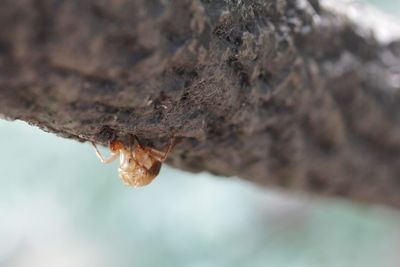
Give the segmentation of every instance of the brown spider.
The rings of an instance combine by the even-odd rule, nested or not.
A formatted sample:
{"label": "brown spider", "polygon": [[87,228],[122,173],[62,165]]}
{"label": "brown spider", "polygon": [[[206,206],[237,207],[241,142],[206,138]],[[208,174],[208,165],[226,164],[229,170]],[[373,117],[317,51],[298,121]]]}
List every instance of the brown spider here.
{"label": "brown spider", "polygon": [[[119,156],[120,158],[119,175],[122,180],[127,186],[138,187],[144,186],[152,182],[154,178],[158,175],[162,164],[166,159],[176,143],[175,134],[173,134],[171,138],[169,146],[165,152],[159,151],[153,148],[142,146],[137,137],[133,136],[129,146],[125,146],[123,142],[119,140],[114,140],[110,142],[109,147],[111,154],[109,158],[105,159],[100,152],[94,142],[91,143],[94,146],[96,154],[103,164],[111,163]],[[137,145],[135,147],[133,142],[136,141]]]}

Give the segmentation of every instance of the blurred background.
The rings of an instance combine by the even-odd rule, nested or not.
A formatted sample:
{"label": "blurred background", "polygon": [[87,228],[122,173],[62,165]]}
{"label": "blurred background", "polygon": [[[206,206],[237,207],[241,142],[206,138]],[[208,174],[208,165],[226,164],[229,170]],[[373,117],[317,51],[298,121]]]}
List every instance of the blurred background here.
{"label": "blurred background", "polygon": [[[158,178],[150,186],[140,189],[127,188],[120,182],[117,172],[117,163],[102,166],[90,145],[60,138],[23,123],[0,121],[0,146],[2,150],[0,157],[0,267],[68,266],[81,267],[173,266],[198,267],[224,266],[279,267],[299,267],[330,266],[347,267],[368,266],[400,267],[400,213],[383,207],[359,205],[341,200],[314,200],[262,189],[244,181],[233,178],[228,179],[204,174],[195,174],[186,173],[164,166]],[[394,15],[400,16],[400,0],[370,0],[369,2]]]}

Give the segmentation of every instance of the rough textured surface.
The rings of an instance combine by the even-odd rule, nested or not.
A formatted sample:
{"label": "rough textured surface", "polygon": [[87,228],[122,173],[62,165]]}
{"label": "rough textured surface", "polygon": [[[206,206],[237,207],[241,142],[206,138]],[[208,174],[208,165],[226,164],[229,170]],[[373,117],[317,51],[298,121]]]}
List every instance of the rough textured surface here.
{"label": "rough textured surface", "polygon": [[325,10],[317,0],[301,1],[287,0],[209,1],[115,0],[111,1],[51,0],[3,0],[0,9],[0,113],[11,119],[21,119],[62,136],[82,141],[91,140],[104,144],[114,137],[124,138],[129,134],[136,134],[151,146],[162,147],[167,141],[172,129],[176,129],[179,143],[168,163],[190,171],[208,171],[217,175],[238,176],[261,184],[314,193],[341,196],[348,198],[400,206],[400,42],[380,43],[369,33],[342,17]]}

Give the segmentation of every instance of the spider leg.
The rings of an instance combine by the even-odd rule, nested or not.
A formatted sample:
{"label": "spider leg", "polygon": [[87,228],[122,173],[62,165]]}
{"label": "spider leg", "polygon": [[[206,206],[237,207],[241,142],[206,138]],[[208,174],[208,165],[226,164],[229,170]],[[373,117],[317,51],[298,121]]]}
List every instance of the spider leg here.
{"label": "spider leg", "polygon": [[108,158],[104,158],[102,154],[101,154],[96,145],[94,142],[91,142],[91,143],[95,150],[95,152],[97,156],[100,160],[102,163],[106,164],[110,163],[116,159],[117,159],[118,155],[118,153],[112,153],[112,155]]}
{"label": "spider leg", "polygon": [[[136,135],[132,135],[131,138],[133,138],[133,140],[137,142],[139,149],[138,151],[142,151],[147,154],[151,156],[153,158],[159,161],[162,161],[162,158],[164,154],[164,152],[148,147],[144,146]],[[134,154],[132,150],[132,152],[132,157]],[[139,154],[139,158],[141,157]]]}
{"label": "spider leg", "polygon": [[151,156],[153,158],[157,160],[157,161],[161,161],[161,162],[163,161],[163,157],[165,153],[165,152],[160,151],[153,148],[147,147],[143,148],[144,152]]}
{"label": "spider leg", "polygon": [[132,136],[135,142],[136,141],[138,143],[139,147],[143,149],[144,147],[142,143],[141,143],[139,139],[136,135],[132,135]]}
{"label": "spider leg", "polygon": [[171,138],[170,143],[166,151],[164,152],[157,150],[153,148],[146,147],[144,150],[149,153],[152,157],[162,162],[166,159],[172,150],[175,146],[176,144],[176,140],[174,132]]}

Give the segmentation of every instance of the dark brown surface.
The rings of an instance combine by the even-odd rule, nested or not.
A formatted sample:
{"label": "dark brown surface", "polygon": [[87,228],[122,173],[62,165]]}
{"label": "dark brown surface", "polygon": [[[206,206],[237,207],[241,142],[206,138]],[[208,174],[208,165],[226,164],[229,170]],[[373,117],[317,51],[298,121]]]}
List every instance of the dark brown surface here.
{"label": "dark brown surface", "polygon": [[169,161],[172,166],[191,171],[208,171],[217,175],[238,176],[261,184],[317,194],[325,194],[400,206],[400,43],[381,44],[370,35],[362,35],[356,26],[326,11],[314,0],[299,7],[294,0],[203,1],[119,0],[98,1],[66,0],[3,0],[0,7],[0,113],[12,119],[21,119],[62,136],[83,141],[90,140],[105,144],[113,137],[125,138],[128,134],[135,134],[150,145],[161,148],[168,142],[172,129],[176,130],[179,143]]}

